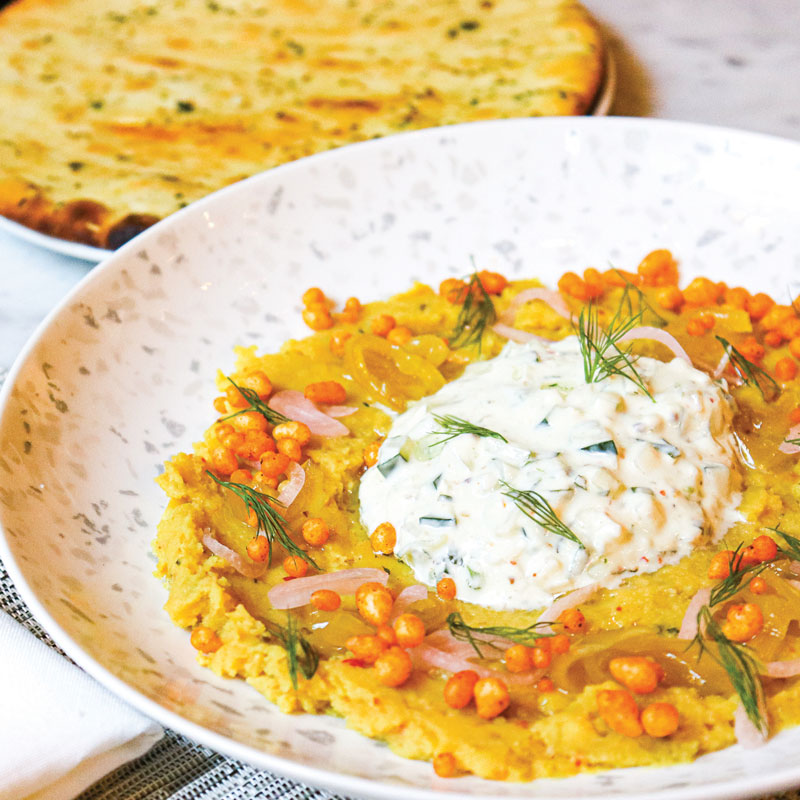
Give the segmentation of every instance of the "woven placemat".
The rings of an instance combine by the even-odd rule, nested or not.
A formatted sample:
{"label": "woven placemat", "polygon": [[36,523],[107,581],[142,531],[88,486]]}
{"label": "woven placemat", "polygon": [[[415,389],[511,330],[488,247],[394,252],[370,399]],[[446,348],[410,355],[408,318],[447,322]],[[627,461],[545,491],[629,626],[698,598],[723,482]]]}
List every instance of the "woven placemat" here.
{"label": "woven placemat", "polygon": [[[287,800],[345,800],[340,796],[301,785],[217,753],[167,728],[164,738],[142,757],[124,765],[82,793],[76,800],[224,800],[272,800],[276,798]],[[38,623],[18,594],[4,566],[0,560],[0,609],[8,614],[38,638],[67,657]]]}

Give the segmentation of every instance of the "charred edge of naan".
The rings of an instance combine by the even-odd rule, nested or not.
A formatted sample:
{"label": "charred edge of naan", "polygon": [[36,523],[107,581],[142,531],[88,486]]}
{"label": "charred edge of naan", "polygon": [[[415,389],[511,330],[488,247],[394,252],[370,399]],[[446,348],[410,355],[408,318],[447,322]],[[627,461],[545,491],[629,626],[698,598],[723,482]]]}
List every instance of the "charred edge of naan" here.
{"label": "charred edge of naan", "polygon": [[116,220],[108,207],[92,199],[79,199],[59,204],[55,203],[35,184],[13,179],[0,181],[0,215],[40,233],[64,240],[76,242],[104,249],[115,250],[152,225],[159,221],[159,217],[148,214],[130,213]]}

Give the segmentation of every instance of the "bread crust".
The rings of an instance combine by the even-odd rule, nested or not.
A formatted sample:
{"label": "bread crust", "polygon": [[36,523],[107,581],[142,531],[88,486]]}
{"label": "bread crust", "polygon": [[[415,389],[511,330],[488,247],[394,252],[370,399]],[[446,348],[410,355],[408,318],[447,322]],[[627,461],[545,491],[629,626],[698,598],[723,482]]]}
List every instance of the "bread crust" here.
{"label": "bread crust", "polygon": [[582,6],[570,0],[411,0],[271,0],[263,5],[221,0],[175,0],[147,5],[127,0],[110,10],[104,0],[18,0],[0,11],[0,107],[14,110],[0,118],[0,214],[52,236],[112,249],[164,216],[223,186],[276,165],[345,144],[414,129],[491,118],[583,114],[589,110],[602,82],[604,55],[599,29]]}

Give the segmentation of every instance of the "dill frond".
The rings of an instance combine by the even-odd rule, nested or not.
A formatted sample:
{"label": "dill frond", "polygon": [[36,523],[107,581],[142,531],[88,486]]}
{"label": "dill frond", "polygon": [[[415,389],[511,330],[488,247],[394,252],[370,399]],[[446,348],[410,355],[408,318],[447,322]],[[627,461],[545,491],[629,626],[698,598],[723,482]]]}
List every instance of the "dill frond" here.
{"label": "dill frond", "polygon": [[786,556],[795,561],[800,561],[800,539],[797,538],[781,530],[777,527],[768,527],[768,529],[779,535],[784,540],[784,545],[780,547],[780,551]]}
{"label": "dill frond", "polygon": [[434,419],[441,429],[432,433],[431,435],[445,437],[438,443],[442,444],[462,434],[470,434],[482,437],[491,438],[495,438],[507,443],[507,439],[499,433],[487,428],[475,425],[464,419],[451,415],[441,415],[433,414]]}
{"label": "dill frond", "polygon": [[[765,699],[763,687],[759,675],[758,663],[746,646],[732,641],[725,634],[713,616],[709,606],[703,606],[698,613],[698,633],[690,645],[699,645],[701,655],[705,651],[726,671],[732,687],[738,696],[748,717],[760,732],[766,736],[768,730],[768,724],[761,710],[765,708]],[[703,631],[716,645],[716,655],[708,646],[707,642],[703,637]]]}
{"label": "dill frond", "polygon": [[740,552],[742,548],[741,542],[731,555],[729,562],[730,575],[722,580],[712,588],[709,601],[709,608],[732,599],[741,588],[743,583],[765,570],[771,562],[764,562],[743,567],[737,565],[741,558]]}
{"label": "dill frond", "polygon": [[452,612],[446,620],[449,629],[454,638],[464,641],[468,641],[480,658],[484,657],[478,644],[496,649],[503,649],[489,641],[475,638],[475,634],[487,637],[497,637],[532,646],[540,639],[554,636],[551,632],[538,632],[537,628],[549,628],[550,623],[544,622],[536,622],[525,628],[520,628],[505,626],[473,627],[465,623],[459,612]]}
{"label": "dill frond", "polygon": [[585,549],[584,545],[572,530],[559,519],[549,502],[540,494],[534,490],[518,490],[503,481],[502,485],[508,489],[502,495],[509,497],[525,515],[549,532],[575,542],[581,549]]}
{"label": "dill frond", "polygon": [[750,385],[755,385],[766,402],[774,400],[781,392],[779,384],[764,370],[744,357],[744,355],[727,340],[719,335],[714,336],[720,342],[734,368],[745,384]]}
{"label": "dill frond", "polygon": [[291,613],[287,612],[287,626],[284,627],[275,622],[267,621],[266,626],[270,633],[278,639],[286,650],[289,674],[294,689],[298,690],[298,671],[302,672],[306,679],[312,678],[316,671],[319,663],[319,656],[308,640],[303,637],[298,628],[297,622]]}
{"label": "dill frond", "polygon": [[618,375],[631,381],[653,400],[651,394],[635,367],[638,357],[631,354],[630,348],[620,348],[620,339],[641,323],[641,311],[626,318],[623,315],[622,303],[604,330],[600,324],[597,306],[592,302],[582,308],[578,319],[577,334],[584,365],[584,376],[587,383],[595,383],[613,375]]}
{"label": "dill frond", "polygon": [[[624,281],[625,285],[622,297],[621,296],[620,306],[625,306],[630,317],[640,315],[641,321],[644,322],[644,311],[648,312],[655,318],[657,327],[664,327],[668,324],[668,320],[658,313],[653,306],[649,302],[641,289],[629,281],[625,275],[619,270],[612,267],[613,271]],[[637,304],[637,308],[634,309],[634,304],[632,300],[632,296],[636,298]]]}
{"label": "dill frond", "polygon": [[274,425],[289,421],[289,418],[273,409],[259,397],[258,393],[251,389],[240,386],[234,382],[231,378],[226,376],[227,380],[239,391],[249,404],[248,408],[240,409],[233,413],[221,418],[220,422],[242,414],[253,411],[260,413],[266,418],[268,422]]}
{"label": "dill frond", "polygon": [[464,347],[477,344],[480,353],[483,334],[497,319],[496,311],[491,298],[484,288],[476,271],[471,275],[462,307],[459,313],[453,333],[448,342],[452,348]]}
{"label": "dill frond", "polygon": [[257,518],[257,534],[262,531],[267,538],[269,546],[268,564],[271,564],[273,543],[277,541],[291,555],[298,556],[316,569],[320,568],[307,553],[295,544],[285,529],[286,521],[280,513],[274,509],[272,505],[276,500],[244,484],[218,479],[210,470],[205,471],[217,484],[230,491],[243,501],[248,511],[253,510]]}

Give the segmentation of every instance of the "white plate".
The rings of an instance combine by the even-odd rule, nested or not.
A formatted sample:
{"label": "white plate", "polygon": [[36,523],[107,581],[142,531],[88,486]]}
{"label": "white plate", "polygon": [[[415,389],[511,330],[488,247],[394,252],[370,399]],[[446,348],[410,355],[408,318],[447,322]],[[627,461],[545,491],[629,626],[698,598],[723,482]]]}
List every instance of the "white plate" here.
{"label": "white plate", "polygon": [[162,607],[167,593],[154,578],[149,546],[165,500],[152,482],[163,459],[188,447],[211,420],[215,368],[231,369],[233,344],[253,344],[270,351],[291,335],[304,335],[298,299],[306,287],[316,284],[339,300],[355,294],[364,300],[385,297],[419,279],[432,282],[471,271],[470,260],[513,277],[536,274],[550,281],[566,269],[609,264],[631,269],[651,248],[668,246],[681,258],[684,280],[700,273],[782,296],[800,261],[800,197],[796,191],[800,145],[758,135],[677,123],[622,119],[558,118],[481,123],[407,134],[336,150],[284,166],[222,190],[147,230],[92,272],[40,328],[14,367],[1,396],[0,517],[5,533],[0,554],[32,610],[58,643],[95,677],[145,713],[213,748],[299,780],[351,795],[377,798],[512,797],[736,798],[800,785],[800,728],[779,734],[763,749],[745,754],[736,747],[672,768],[629,770],[521,785],[492,784],[471,777],[436,781],[428,764],[400,760],[380,744],[361,738],[334,719],[282,715],[242,682],[221,680],[195,665],[187,634],[171,625]]}

